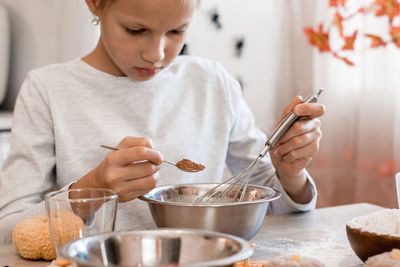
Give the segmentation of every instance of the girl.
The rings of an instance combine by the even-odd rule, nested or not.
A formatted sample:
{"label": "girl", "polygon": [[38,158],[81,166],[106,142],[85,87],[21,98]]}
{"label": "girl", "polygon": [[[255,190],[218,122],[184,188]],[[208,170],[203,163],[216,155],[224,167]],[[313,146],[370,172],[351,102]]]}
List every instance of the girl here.
{"label": "girl", "polygon": [[[53,189],[95,187],[114,189],[119,195],[120,202],[116,223],[116,230],[144,229],[155,227],[145,203],[135,198],[148,192],[158,184],[177,184],[197,182],[221,182],[225,163],[234,174],[247,167],[263,148],[266,137],[254,124],[254,119],[242,97],[239,83],[229,75],[222,66],[209,60],[193,57],[177,56],[184,43],[187,31],[199,0],[85,0],[95,18],[94,23],[100,22],[101,35],[96,48],[87,56],[64,63],[47,66],[31,71],[23,84],[14,111],[11,149],[0,174],[0,243],[10,243],[13,226],[23,218],[44,213],[43,194]],[[320,104],[302,104],[299,96],[283,111],[282,117],[292,110],[305,118],[296,123],[282,138],[277,146],[257,165],[250,183],[269,186],[281,191],[282,197],[271,204],[270,212],[275,213],[310,210],[315,207],[317,193],[313,182],[305,169],[318,149],[321,136],[319,116],[323,115],[324,107]],[[191,174],[185,173],[172,166],[161,165],[164,158],[176,162],[185,157],[207,166],[204,171]],[[117,146],[121,150],[110,152],[100,148],[101,144]]]}

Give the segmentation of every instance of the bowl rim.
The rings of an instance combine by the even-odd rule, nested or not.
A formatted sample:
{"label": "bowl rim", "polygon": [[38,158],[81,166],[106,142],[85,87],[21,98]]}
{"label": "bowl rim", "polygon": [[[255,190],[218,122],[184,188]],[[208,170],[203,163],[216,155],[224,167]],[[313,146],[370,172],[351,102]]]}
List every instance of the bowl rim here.
{"label": "bowl rim", "polygon": [[[61,247],[60,252],[62,256],[73,261],[78,264],[82,264],[86,266],[99,266],[97,265],[92,265],[78,258],[78,259],[72,257],[68,255],[68,251],[71,245],[77,242],[82,242],[87,243],[88,240],[95,239],[103,240],[111,236],[118,237],[122,235],[131,234],[140,236],[144,236],[153,234],[162,233],[174,236],[185,234],[193,234],[200,233],[209,236],[215,236],[219,238],[223,237],[235,241],[241,245],[241,250],[234,254],[221,259],[212,260],[204,262],[184,264],[185,267],[198,267],[221,266],[232,264],[243,260],[250,257],[254,252],[255,248],[247,241],[243,238],[229,234],[208,230],[185,228],[159,228],[157,229],[125,231],[118,231],[95,235],[88,236],[68,242]],[[165,266],[165,264],[161,265],[156,265],[160,267]]]}
{"label": "bowl rim", "polygon": [[350,225],[346,223],[346,228],[349,228],[349,230],[353,231],[359,234],[372,237],[381,238],[392,239],[390,240],[400,241],[400,235],[398,235],[382,234],[374,232],[371,232],[367,230],[361,228],[353,227]]}
{"label": "bowl rim", "polygon": [[150,198],[149,199],[149,195],[155,192],[165,188],[172,187],[196,186],[207,185],[217,185],[220,183],[191,183],[187,184],[173,184],[158,186],[156,187],[146,194],[138,197],[141,200],[149,203],[166,205],[171,206],[199,207],[225,207],[230,206],[249,205],[269,202],[277,199],[281,197],[281,193],[277,190],[270,187],[258,185],[248,184],[248,186],[264,189],[270,190],[273,194],[271,197],[267,198],[241,202],[212,203],[203,203],[205,204],[199,203],[180,202],[168,201],[161,201]]}

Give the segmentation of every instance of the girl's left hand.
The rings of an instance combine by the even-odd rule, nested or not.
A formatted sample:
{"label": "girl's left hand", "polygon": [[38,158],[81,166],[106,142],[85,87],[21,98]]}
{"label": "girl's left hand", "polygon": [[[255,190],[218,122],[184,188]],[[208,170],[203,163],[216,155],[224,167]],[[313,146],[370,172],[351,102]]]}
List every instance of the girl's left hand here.
{"label": "girl's left hand", "polygon": [[320,127],[321,123],[318,117],[322,116],[325,112],[325,108],[322,104],[314,103],[303,103],[301,97],[297,96],[292,103],[285,108],[282,114],[280,121],[284,119],[286,115],[292,111],[297,115],[302,116],[299,120],[295,122],[291,128],[280,140],[274,148],[269,153],[274,166],[280,179],[284,182],[283,185],[291,182],[291,180],[300,177],[305,178],[305,174],[304,169],[308,166],[311,161],[313,156],[319,151],[319,144],[322,134]]}

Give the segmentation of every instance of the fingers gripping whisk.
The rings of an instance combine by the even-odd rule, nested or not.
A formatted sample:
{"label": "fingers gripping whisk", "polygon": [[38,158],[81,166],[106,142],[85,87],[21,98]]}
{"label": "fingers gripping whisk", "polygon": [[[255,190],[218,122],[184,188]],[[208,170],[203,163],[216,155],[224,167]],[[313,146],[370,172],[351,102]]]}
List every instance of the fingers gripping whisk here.
{"label": "fingers gripping whisk", "polygon": [[[195,201],[197,203],[209,202],[214,203],[224,201],[241,202],[245,199],[248,183],[254,167],[261,158],[277,144],[280,139],[292,126],[301,116],[295,115],[292,110],[271,133],[266,141],[264,149],[260,152],[256,159],[252,161],[250,165],[238,174],[230,178],[224,182],[216,186],[198,197]],[[322,87],[317,93],[313,93],[304,99],[303,103],[312,103],[317,102],[318,98],[323,91]]]}

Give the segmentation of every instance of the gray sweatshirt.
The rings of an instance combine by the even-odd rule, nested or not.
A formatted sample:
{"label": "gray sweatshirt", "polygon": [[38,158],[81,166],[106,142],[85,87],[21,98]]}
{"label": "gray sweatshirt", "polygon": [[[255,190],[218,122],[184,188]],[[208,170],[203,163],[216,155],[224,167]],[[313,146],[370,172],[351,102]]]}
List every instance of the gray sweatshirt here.
{"label": "gray sweatshirt", "polygon": [[[204,171],[197,173],[184,173],[171,166],[164,164],[160,171],[158,185],[204,182],[221,182],[225,163],[234,175],[249,165],[263,148],[266,137],[255,125],[253,116],[241,95],[240,84],[224,70],[221,65],[212,61],[193,57],[179,56],[173,63],[149,81],[141,82],[134,81],[127,77],[118,77],[99,71],[79,59],[60,64],[49,65],[32,71],[28,74],[19,93],[14,112],[10,152],[2,167],[0,175],[0,243],[10,243],[13,227],[23,218],[45,214],[43,197],[46,192],[68,186],[97,166],[110,151],[100,148],[100,144],[117,145],[125,136],[150,137],[156,149],[162,153],[165,159],[176,162],[185,157],[206,166]],[[314,198],[310,203],[303,205],[294,203],[283,189],[267,154],[257,167],[249,183],[267,185],[282,192],[282,197],[271,204],[269,212],[282,213],[311,210],[315,207],[317,193],[312,178],[308,178],[313,187]],[[139,199],[119,204],[116,222],[116,230],[150,229],[155,227],[146,203]]]}

